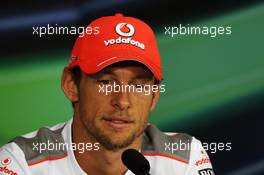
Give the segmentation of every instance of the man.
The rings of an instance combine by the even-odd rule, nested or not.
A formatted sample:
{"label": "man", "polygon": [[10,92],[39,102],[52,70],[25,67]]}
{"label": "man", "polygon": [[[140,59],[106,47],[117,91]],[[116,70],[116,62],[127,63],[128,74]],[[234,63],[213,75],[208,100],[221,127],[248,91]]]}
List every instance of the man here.
{"label": "man", "polygon": [[124,151],[130,148],[136,149],[143,154],[150,164],[150,174],[162,175],[179,174],[191,175],[198,174],[213,174],[209,158],[198,140],[186,134],[172,133],[165,134],[156,127],[148,123],[149,113],[154,110],[159,98],[161,87],[162,73],[159,53],[154,34],[150,27],[140,20],[130,17],[124,17],[121,13],[114,16],[102,17],[92,22],[88,27],[100,29],[98,34],[85,34],[77,39],[70,58],[69,66],[64,68],[61,83],[64,94],[72,103],[74,111],[73,118],[69,121],[50,128],[43,128],[31,133],[14,139],[0,149],[0,157],[1,165],[0,170],[1,174],[52,175],[88,174],[93,175],[125,175],[134,174],[122,163],[121,156]]}

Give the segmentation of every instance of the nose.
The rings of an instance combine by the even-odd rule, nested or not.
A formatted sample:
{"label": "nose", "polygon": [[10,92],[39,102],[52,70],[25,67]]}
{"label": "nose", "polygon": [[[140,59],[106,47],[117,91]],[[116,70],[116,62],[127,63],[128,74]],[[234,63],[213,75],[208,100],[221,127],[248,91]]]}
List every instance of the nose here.
{"label": "nose", "polygon": [[111,104],[112,102],[112,104],[114,107],[119,109],[120,110],[125,110],[129,108],[130,108],[131,105],[129,92],[125,92],[119,91],[121,92],[116,92],[114,93],[112,99],[113,97]]}

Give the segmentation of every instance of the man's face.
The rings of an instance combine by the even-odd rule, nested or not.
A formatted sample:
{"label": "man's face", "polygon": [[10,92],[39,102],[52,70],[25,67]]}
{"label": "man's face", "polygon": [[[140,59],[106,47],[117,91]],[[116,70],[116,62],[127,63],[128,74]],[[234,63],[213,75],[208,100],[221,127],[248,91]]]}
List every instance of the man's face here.
{"label": "man's face", "polygon": [[[79,111],[81,120],[85,127],[87,132],[103,146],[107,149],[112,150],[124,148],[131,144],[134,140],[142,134],[146,126],[149,113],[154,107],[158,98],[158,93],[153,92],[146,96],[144,92],[128,92],[128,89],[119,92],[103,93],[101,87],[112,86],[113,89],[114,84],[123,86],[127,85],[136,87],[154,85],[154,78],[151,72],[143,66],[138,64],[131,64],[127,65],[121,64],[115,64],[106,68],[100,72],[93,75],[88,75],[82,74],[79,89]],[[110,87],[106,88],[109,90]]]}

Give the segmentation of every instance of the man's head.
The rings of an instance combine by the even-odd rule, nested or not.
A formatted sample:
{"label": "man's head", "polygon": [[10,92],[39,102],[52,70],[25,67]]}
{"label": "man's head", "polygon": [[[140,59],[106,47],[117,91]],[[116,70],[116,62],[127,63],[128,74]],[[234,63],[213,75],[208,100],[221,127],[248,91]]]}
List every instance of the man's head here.
{"label": "man's head", "polygon": [[[79,117],[88,134],[103,145],[106,149],[113,150],[127,147],[138,137],[142,134],[147,124],[149,113],[154,109],[159,97],[159,90],[146,95],[144,91],[135,90],[141,86],[141,89],[145,87],[150,88],[154,85],[158,86],[162,77],[161,70],[160,60],[154,34],[150,28],[144,23],[138,19],[116,15],[118,16],[98,18],[88,26],[93,26],[98,25],[100,32],[97,36],[85,36],[77,39],[71,57],[69,67],[65,68],[62,77],[62,87],[64,92],[67,97],[74,105],[74,110],[78,112]],[[117,85],[119,85],[119,92],[112,88]],[[109,91],[109,87],[112,91],[106,95],[105,90]],[[128,30],[122,30],[125,24]],[[133,42],[127,43],[128,40]]]}

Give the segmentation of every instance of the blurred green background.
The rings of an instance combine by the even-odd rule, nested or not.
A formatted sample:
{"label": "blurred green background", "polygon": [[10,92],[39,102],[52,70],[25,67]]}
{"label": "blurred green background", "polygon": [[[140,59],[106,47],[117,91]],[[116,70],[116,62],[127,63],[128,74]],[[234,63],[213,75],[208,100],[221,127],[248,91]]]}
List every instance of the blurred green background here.
{"label": "blurred green background", "polygon": [[[264,86],[264,61],[263,57],[264,53],[263,45],[264,17],[264,8],[262,6],[252,8],[192,24],[196,26],[232,26],[232,35],[221,35],[215,38],[204,35],[191,35],[170,37],[161,32],[158,35],[158,43],[163,61],[164,83],[166,86],[166,93],[162,93],[158,106],[151,116],[151,121],[162,128],[164,128],[168,125],[181,125],[189,123],[177,123],[177,119],[182,118],[192,120],[197,112],[211,109],[217,106],[237,100],[241,97],[263,90]],[[44,125],[50,125],[67,120],[72,116],[72,109],[70,104],[63,94],[60,87],[60,78],[63,68],[67,63],[70,51],[64,50],[44,55],[27,55],[34,61],[23,63],[23,57],[19,58],[21,62],[11,66],[7,65],[1,65],[0,87],[1,99],[0,103],[1,109],[1,123],[0,144],[3,144],[15,136],[34,130]],[[209,120],[213,120],[214,116],[205,116],[199,119],[202,123]],[[44,60],[49,57],[48,61]]]}

